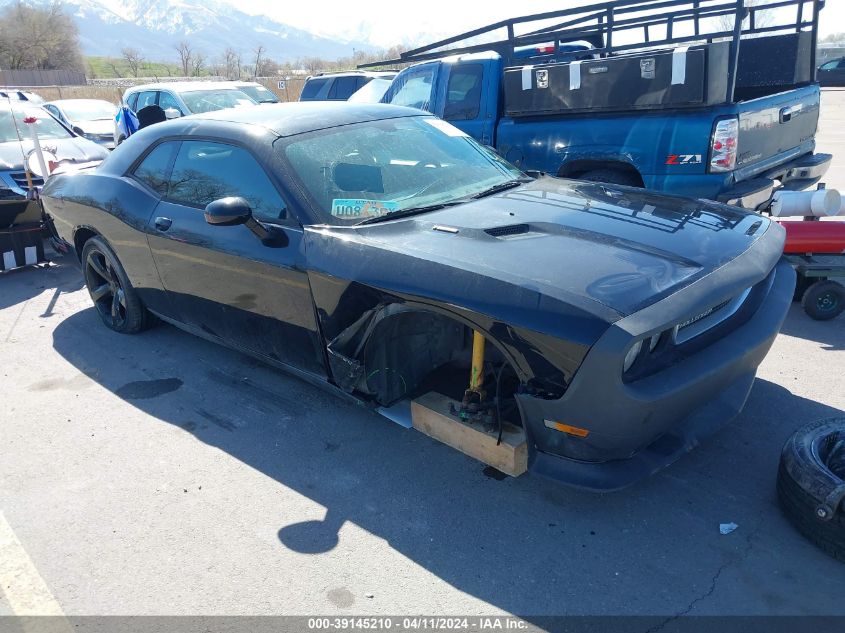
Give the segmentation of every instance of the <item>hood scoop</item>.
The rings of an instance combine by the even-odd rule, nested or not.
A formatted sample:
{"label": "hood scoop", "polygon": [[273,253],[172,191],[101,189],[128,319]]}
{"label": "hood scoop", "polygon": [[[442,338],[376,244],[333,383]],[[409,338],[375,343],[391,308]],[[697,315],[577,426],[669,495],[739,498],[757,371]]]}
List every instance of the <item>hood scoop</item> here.
{"label": "hood scoop", "polygon": [[501,238],[517,235],[522,235],[528,233],[530,229],[529,224],[518,224],[508,225],[490,228],[485,230],[486,233],[494,237]]}

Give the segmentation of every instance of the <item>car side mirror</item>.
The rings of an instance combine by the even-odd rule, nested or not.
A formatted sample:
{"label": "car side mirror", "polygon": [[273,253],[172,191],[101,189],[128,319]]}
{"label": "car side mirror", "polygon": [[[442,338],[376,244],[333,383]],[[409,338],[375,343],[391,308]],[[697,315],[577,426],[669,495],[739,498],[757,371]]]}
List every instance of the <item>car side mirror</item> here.
{"label": "car side mirror", "polygon": [[252,218],[252,210],[248,202],[243,197],[226,197],[211,202],[205,208],[204,214],[206,222],[211,225],[224,226],[230,226],[244,224]]}
{"label": "car side mirror", "polygon": [[163,110],[167,119],[172,119],[181,117],[182,113],[178,109],[173,107],[170,107]]}
{"label": "car side mirror", "polygon": [[72,129],[73,132],[79,136],[83,136],[84,135],[84,131],[79,127],[78,126],[74,126]]}

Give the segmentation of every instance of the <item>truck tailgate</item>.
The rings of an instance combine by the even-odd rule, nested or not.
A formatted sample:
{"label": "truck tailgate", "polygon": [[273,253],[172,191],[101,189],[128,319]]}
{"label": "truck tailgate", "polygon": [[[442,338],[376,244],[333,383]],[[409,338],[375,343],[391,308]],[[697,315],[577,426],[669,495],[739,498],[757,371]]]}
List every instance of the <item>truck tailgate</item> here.
{"label": "truck tailgate", "polygon": [[738,103],[739,127],[737,170],[742,171],[746,177],[754,173],[759,164],[759,172],[776,165],[780,156],[785,162],[813,148],[801,148],[814,139],[819,116],[820,92],[817,84],[781,93]]}

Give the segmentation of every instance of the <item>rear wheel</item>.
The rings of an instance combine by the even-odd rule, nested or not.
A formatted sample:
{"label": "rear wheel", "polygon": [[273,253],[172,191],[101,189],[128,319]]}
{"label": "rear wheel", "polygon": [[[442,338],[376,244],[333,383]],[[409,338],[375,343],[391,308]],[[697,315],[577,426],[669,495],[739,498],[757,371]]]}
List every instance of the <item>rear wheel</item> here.
{"label": "rear wheel", "polygon": [[806,313],[812,318],[818,320],[827,320],[832,319],[842,313],[845,308],[845,286],[831,280],[823,280],[812,284],[804,293],[802,300],[802,305]]}
{"label": "rear wheel", "polygon": [[635,187],[642,187],[642,183],[638,177],[634,174],[620,169],[595,169],[587,172],[577,177],[577,179],[587,181],[621,185]]}
{"label": "rear wheel", "polygon": [[104,324],[116,332],[131,334],[141,331],[150,323],[151,317],[144,307],[136,291],[131,285],[123,268],[113,251],[101,237],[93,237],[85,242],[82,253],[82,265],[87,287],[92,300]]}

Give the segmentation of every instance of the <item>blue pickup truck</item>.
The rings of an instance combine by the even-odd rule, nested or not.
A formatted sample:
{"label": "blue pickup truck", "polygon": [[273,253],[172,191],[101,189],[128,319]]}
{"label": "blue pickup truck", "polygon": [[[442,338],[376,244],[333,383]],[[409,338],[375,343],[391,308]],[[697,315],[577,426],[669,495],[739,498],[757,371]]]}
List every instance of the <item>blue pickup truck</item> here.
{"label": "blue pickup truck", "polygon": [[[756,210],[766,209],[776,189],[803,190],[816,184],[826,172],[832,156],[815,152],[815,136],[820,110],[820,91],[815,79],[816,29],[823,0],[767,0],[746,8],[744,0],[725,1],[719,14],[700,15],[685,1],[617,0],[609,3],[508,20],[408,52],[395,62],[412,63],[398,74],[381,101],[420,108],[434,113],[524,169],[567,177],[643,187],[680,195],[712,199]],[[791,3],[812,9],[799,11],[795,22],[776,28],[758,16],[771,2],[779,6]],[[696,37],[665,36],[656,40],[647,36],[656,23],[674,22],[678,33],[684,20],[695,26]],[[455,48],[457,44],[499,29],[507,29],[509,36],[504,40]],[[702,22],[723,16],[735,18],[734,28],[704,32]],[[552,19],[563,20],[562,25],[517,35],[516,29]],[[645,37],[632,37],[633,30],[646,33]],[[593,27],[597,14],[605,16]]]}

